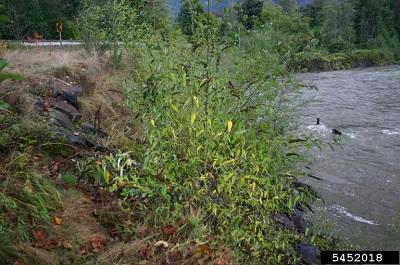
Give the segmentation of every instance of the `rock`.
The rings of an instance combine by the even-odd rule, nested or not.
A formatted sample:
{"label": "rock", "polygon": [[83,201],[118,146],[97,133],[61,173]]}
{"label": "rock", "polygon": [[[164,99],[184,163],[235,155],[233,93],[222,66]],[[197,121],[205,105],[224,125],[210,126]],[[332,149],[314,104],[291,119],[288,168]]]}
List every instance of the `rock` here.
{"label": "rock", "polygon": [[85,122],[81,124],[81,129],[83,133],[87,134],[91,134],[96,135],[100,137],[105,137],[106,135],[101,129],[97,129],[93,124],[86,122]]}
{"label": "rock", "polygon": [[85,122],[81,124],[81,129],[83,133],[90,134],[96,134],[97,130],[94,125],[90,124],[92,123]]}
{"label": "rock", "polygon": [[79,146],[86,147],[88,146],[88,142],[84,137],[75,134],[70,131],[64,130],[60,129],[62,130],[55,130],[54,133],[58,136],[64,139],[68,142],[73,145]]}
{"label": "rock", "polygon": [[295,248],[296,252],[302,257],[305,263],[310,265],[321,264],[320,261],[320,251],[319,247],[313,245],[306,242],[302,242],[298,244],[297,244]]}
{"label": "rock", "polygon": [[57,110],[62,112],[68,116],[71,120],[73,122],[78,122],[81,117],[81,113],[72,105],[65,101],[58,99],[50,99],[50,103],[51,107]]}
{"label": "rock", "polygon": [[67,136],[66,134],[66,140],[72,144],[78,146],[87,146],[87,140],[83,137],[72,134],[68,134]]}
{"label": "rock", "polygon": [[294,230],[295,228],[294,224],[293,223],[287,214],[276,213],[272,213],[270,216],[275,222],[281,225],[282,225],[288,229]]}
{"label": "rock", "polygon": [[297,228],[295,229],[301,233],[304,233],[307,228],[311,227],[311,222],[307,220],[304,218],[302,213],[298,211],[296,211],[291,215],[291,219],[293,223],[293,225]]}
{"label": "rock", "polygon": [[55,109],[51,109],[49,113],[49,122],[55,125],[66,129],[72,131],[74,126],[72,121],[68,115],[60,111]]}
{"label": "rock", "polygon": [[301,233],[305,232],[306,228],[311,226],[310,222],[304,219],[303,215],[300,212],[296,211],[294,213],[290,215],[286,214],[274,213],[270,215],[270,216],[274,221],[291,230],[296,230]]}
{"label": "rock", "polygon": [[71,84],[59,79],[55,79],[57,80],[54,80],[53,95],[54,96],[66,101],[75,107],[78,108],[78,97],[82,95],[83,94],[83,90],[81,86],[75,84]]}

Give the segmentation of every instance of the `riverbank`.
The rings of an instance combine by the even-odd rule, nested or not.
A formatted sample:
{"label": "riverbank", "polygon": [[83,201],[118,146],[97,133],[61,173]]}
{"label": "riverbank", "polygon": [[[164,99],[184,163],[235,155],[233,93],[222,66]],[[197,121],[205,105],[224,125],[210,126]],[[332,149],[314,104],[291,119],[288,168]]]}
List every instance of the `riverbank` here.
{"label": "riverbank", "polygon": [[[141,111],[133,111],[142,104],[129,105],[121,104],[131,95],[129,90],[141,83],[137,79],[128,81],[123,70],[116,71],[107,56],[100,57],[87,55],[84,51],[40,50],[7,51],[4,57],[11,62],[7,71],[17,72],[26,78],[21,81],[5,81],[1,86],[0,158],[2,162],[1,207],[9,209],[2,216],[0,236],[7,243],[0,248],[0,258],[11,264],[69,264],[106,264],[110,261],[156,264],[180,264],[184,263],[215,264],[249,264],[244,260],[280,260],[286,264],[313,263],[318,259],[319,250],[332,248],[330,237],[312,231],[312,225],[303,218],[300,209],[305,210],[316,194],[298,181],[303,176],[299,169],[300,157],[294,154],[303,142],[282,133],[286,125],[268,128],[264,126],[263,137],[259,136],[258,128],[246,128],[244,120],[225,116],[230,113],[230,104],[213,102],[213,112],[221,111],[218,118],[207,120],[203,113],[205,99],[191,93],[187,86],[201,88],[205,84],[175,67],[157,67],[158,71],[166,71],[163,75],[163,101],[142,101],[155,109],[152,116],[140,120],[135,118],[139,114],[143,115],[151,109],[145,105]],[[223,94],[231,103],[238,97],[241,90],[228,87]],[[275,126],[288,119],[276,108],[276,119]],[[173,89],[178,83],[185,89],[178,95]],[[160,63],[176,63],[168,58],[158,57]],[[232,84],[240,84],[234,81],[236,71],[229,71]],[[157,163],[148,166],[149,153]],[[187,62],[191,55],[188,51],[181,60]],[[174,58],[178,47],[173,47],[170,55]],[[139,63],[141,67],[152,67],[152,63]],[[257,256],[257,249],[263,249],[263,256]],[[248,108],[245,97],[240,105]],[[146,55],[140,60],[150,60],[152,56]],[[147,69],[138,69],[144,73],[152,73]],[[171,102],[171,106],[164,106],[163,102]],[[208,131],[207,135],[202,134],[205,127]],[[19,228],[13,228],[15,221]],[[231,67],[227,62],[223,67]]]}
{"label": "riverbank", "polygon": [[334,53],[327,53],[322,51],[306,52],[298,53],[294,55],[288,64],[288,69],[295,72],[314,72],[327,71],[351,69],[355,68],[364,67],[378,66],[391,65],[400,63],[400,53],[393,51],[381,49],[359,49],[346,52]]}

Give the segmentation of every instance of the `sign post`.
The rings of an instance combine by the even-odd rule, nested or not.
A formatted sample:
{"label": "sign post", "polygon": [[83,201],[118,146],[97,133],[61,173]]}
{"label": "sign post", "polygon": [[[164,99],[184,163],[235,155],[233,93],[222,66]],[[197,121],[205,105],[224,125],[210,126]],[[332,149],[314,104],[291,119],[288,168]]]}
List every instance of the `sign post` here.
{"label": "sign post", "polygon": [[56,25],[56,29],[59,34],[59,38],[61,47],[62,47],[62,38],[63,24],[61,22],[57,22]]}

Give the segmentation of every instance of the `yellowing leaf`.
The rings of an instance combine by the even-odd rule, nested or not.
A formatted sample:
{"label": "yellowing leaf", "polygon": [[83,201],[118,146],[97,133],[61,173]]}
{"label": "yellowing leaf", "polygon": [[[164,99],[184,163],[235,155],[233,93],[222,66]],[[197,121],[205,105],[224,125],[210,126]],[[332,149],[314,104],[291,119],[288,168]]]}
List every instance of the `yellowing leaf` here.
{"label": "yellowing leaf", "polygon": [[103,178],[106,184],[107,184],[109,183],[111,174],[110,173],[108,170],[104,170],[106,171],[103,171]]}
{"label": "yellowing leaf", "polygon": [[62,223],[62,218],[58,217],[55,217],[54,219],[54,223],[57,225],[61,225]]}
{"label": "yellowing leaf", "polygon": [[199,108],[199,101],[198,97],[194,96],[193,97],[195,101],[195,105],[196,103],[197,108]]}
{"label": "yellowing leaf", "polygon": [[252,191],[255,192],[256,188],[256,184],[254,181],[252,184]]}
{"label": "yellowing leaf", "polygon": [[151,119],[151,123],[153,127],[155,127],[155,123],[154,119]]}
{"label": "yellowing leaf", "polygon": [[32,187],[30,185],[26,185],[23,189],[26,193],[32,193],[33,191]]}
{"label": "yellowing leaf", "polygon": [[231,132],[231,130],[233,126],[233,122],[231,120],[227,122],[227,126],[228,132]]}
{"label": "yellowing leaf", "polygon": [[237,160],[233,159],[229,159],[231,160],[224,161],[223,164],[224,165],[230,164],[235,162]]}
{"label": "yellowing leaf", "polygon": [[197,117],[197,114],[195,113],[194,112],[191,116],[191,124],[195,124],[194,123]]}
{"label": "yellowing leaf", "polygon": [[171,104],[171,108],[176,112],[179,113],[179,110],[177,106],[173,104]]}

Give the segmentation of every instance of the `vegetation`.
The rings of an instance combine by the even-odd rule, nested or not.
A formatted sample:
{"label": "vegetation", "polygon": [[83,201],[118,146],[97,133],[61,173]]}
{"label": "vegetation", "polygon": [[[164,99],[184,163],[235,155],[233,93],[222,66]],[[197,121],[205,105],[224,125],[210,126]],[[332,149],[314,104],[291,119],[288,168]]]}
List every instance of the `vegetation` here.
{"label": "vegetation", "polygon": [[[277,221],[277,216],[289,217],[308,208],[317,197],[313,189],[299,181],[307,175],[304,169],[309,159],[301,154],[305,149],[316,145],[315,140],[297,132],[296,113],[293,101],[301,87],[291,76],[291,71],[333,70],[368,65],[380,65],[399,62],[399,6],[393,0],[362,1],[316,1],[302,9],[293,1],[278,1],[278,6],[255,0],[246,0],[220,15],[210,12],[197,0],[183,0],[176,22],[161,16],[165,11],[165,1],[150,2],[125,0],[107,1],[72,1],[66,9],[66,1],[50,1],[37,0],[32,1],[4,1],[4,11],[8,18],[1,23],[0,31],[3,37],[22,40],[34,32],[44,32],[46,36],[54,36],[53,27],[57,20],[67,21],[66,35],[82,40],[87,54],[107,59],[106,64],[98,67],[113,73],[105,85],[115,87],[123,96],[116,105],[123,109],[118,118],[124,122],[107,119],[110,136],[101,146],[79,147],[79,151],[87,151],[63,172],[51,173],[40,169],[37,160],[45,164],[58,158],[72,162],[71,153],[76,150],[65,137],[56,136],[46,122],[37,122],[34,126],[24,119],[22,111],[3,95],[0,100],[0,152],[2,164],[0,174],[0,238],[9,244],[0,245],[0,258],[8,263],[20,264],[31,259],[29,253],[20,250],[26,243],[53,242],[44,240],[43,231],[56,232],[50,221],[61,226],[62,220],[54,214],[67,203],[59,195],[70,187],[93,203],[98,200],[106,210],[85,215],[91,224],[97,223],[90,231],[105,229],[105,238],[116,238],[108,252],[99,254],[107,239],[90,239],[91,256],[84,242],[58,243],[50,250],[61,252],[64,264],[82,264],[96,260],[97,264],[110,264],[110,254],[117,252],[112,262],[137,262],[150,259],[155,264],[187,263],[224,264],[300,264],[307,262],[296,247],[301,244],[322,249],[334,249],[337,243],[322,232]],[[102,95],[92,94],[90,100],[97,110],[94,118],[95,132],[103,103],[95,100]],[[2,59],[0,63],[0,80],[19,79],[17,75],[2,72],[6,64]],[[91,80],[80,74],[76,79],[94,89]],[[113,250],[118,244],[135,249]],[[79,71],[87,71],[87,65],[78,62]],[[129,259],[119,258],[130,252]],[[41,109],[47,108],[45,99]],[[192,252],[184,254],[183,249]]]}

